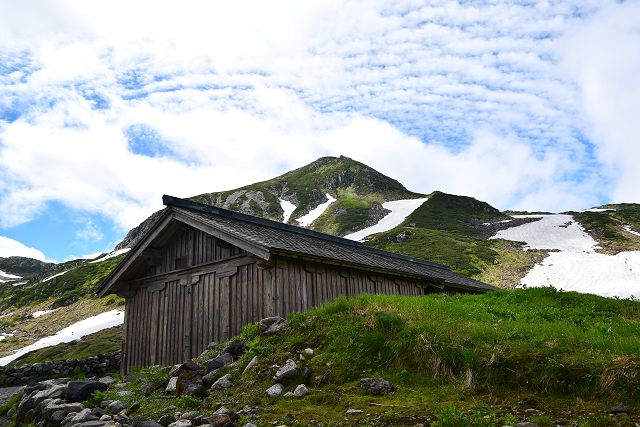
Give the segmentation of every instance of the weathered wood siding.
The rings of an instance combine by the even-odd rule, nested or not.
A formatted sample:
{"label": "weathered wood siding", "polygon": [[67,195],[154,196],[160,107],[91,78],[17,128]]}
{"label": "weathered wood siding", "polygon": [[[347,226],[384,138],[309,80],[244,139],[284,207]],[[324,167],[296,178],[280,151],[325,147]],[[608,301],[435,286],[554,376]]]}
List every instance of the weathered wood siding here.
{"label": "weathered wood siding", "polygon": [[[340,296],[353,296],[364,292],[378,294],[422,295],[425,283],[321,264],[277,257],[268,266],[260,265],[258,259],[231,245],[195,230],[184,229],[162,251],[162,264],[156,268],[157,277],[150,276],[135,285],[126,301],[125,329],[122,368],[123,372],[129,372],[132,368],[156,364],[169,365],[179,363],[202,353],[210,342],[227,339],[239,333],[243,325],[274,315],[285,316],[291,312],[304,311]],[[166,274],[177,270],[177,275]]]}

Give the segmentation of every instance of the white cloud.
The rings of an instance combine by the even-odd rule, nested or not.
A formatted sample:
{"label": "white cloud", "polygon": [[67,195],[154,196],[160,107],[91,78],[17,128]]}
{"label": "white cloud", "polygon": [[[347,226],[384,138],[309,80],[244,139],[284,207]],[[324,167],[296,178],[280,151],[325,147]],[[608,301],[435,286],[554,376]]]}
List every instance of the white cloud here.
{"label": "white cloud", "polygon": [[640,3],[636,2],[614,3],[598,13],[582,25],[576,26],[568,34],[562,45],[561,54],[567,71],[575,78],[580,90],[581,103],[588,123],[586,128],[597,149],[597,154],[604,164],[606,173],[612,178],[611,200],[619,202],[640,201],[640,139],[640,121],[638,117],[640,102]]}
{"label": "white cloud", "polygon": [[[609,111],[600,94],[619,93],[624,83],[637,81],[638,64],[623,57],[634,43],[630,16],[620,36],[612,34],[617,13],[596,13],[606,2],[468,5],[445,1],[424,5],[409,1],[300,2],[296,1],[218,3],[193,0],[176,5],[166,2],[89,2],[58,0],[37,8],[33,0],[17,3],[0,0],[0,51],[12,68],[0,77],[0,99],[7,109],[17,103],[18,120],[3,120],[0,106],[0,226],[10,227],[37,217],[48,201],[59,201],[76,210],[103,214],[125,231],[160,206],[162,193],[184,196],[235,187],[271,177],[323,155],[348,155],[402,181],[413,190],[427,192],[437,189],[478,197],[503,208],[558,209],[580,208],[596,204],[606,189],[598,164],[581,137],[587,128],[577,90],[582,88],[595,140],[618,141],[600,145],[599,157],[616,168],[626,164],[619,153],[631,151],[625,138],[634,128],[611,129],[635,110],[623,108],[640,85],[607,101],[616,103]],[[159,141],[150,155],[134,154],[127,133],[133,125],[143,129]],[[594,49],[571,56],[555,45],[569,27],[577,41]],[[606,57],[612,65],[598,64],[599,52],[615,41],[621,45]],[[627,166],[613,179],[630,183],[635,170]],[[561,73],[556,63],[559,56],[573,66],[570,73]],[[636,11],[625,6],[631,17]]]}
{"label": "white cloud", "polygon": [[35,248],[29,247],[18,241],[4,236],[0,236],[0,257],[19,256],[32,258],[44,261],[46,260],[44,253],[39,250]]}
{"label": "white cloud", "polygon": [[82,226],[74,232],[77,239],[82,240],[101,240],[104,236],[103,232],[99,228],[92,220],[88,219],[83,219],[78,221]]}

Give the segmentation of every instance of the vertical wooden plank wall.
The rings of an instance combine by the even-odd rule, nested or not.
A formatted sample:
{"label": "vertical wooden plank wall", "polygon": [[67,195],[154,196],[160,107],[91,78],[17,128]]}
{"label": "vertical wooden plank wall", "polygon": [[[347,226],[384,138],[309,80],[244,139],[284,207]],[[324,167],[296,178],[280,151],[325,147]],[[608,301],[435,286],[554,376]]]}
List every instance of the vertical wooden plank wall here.
{"label": "vertical wooden plank wall", "polygon": [[[155,364],[172,365],[202,354],[210,342],[224,340],[238,334],[244,325],[274,315],[285,316],[292,312],[307,310],[343,295],[354,296],[365,292],[375,294],[422,295],[424,283],[320,264],[276,257],[269,268],[262,268],[252,261],[240,266],[234,271],[225,271],[202,274],[194,280],[190,277],[170,281],[153,283],[138,288],[126,302],[122,371],[127,372],[134,368]],[[217,261],[246,253],[238,248],[193,229],[183,229],[162,251],[163,264],[157,268],[159,273],[174,271],[179,259],[187,259],[187,266]]]}

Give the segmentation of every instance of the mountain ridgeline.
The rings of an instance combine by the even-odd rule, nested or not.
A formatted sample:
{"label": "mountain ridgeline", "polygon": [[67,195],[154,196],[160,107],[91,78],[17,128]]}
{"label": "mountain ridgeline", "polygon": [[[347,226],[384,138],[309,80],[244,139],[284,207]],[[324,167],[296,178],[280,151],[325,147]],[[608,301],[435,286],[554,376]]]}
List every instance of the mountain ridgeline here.
{"label": "mountain ridgeline", "polygon": [[[202,194],[189,198],[194,201],[278,221],[284,221],[285,214],[280,200],[288,201],[296,207],[288,220],[289,224],[298,225],[297,219],[305,215],[322,203],[327,202],[327,193],[336,200],[309,228],[319,231],[342,236],[374,224],[389,212],[382,207],[383,202],[392,200],[421,198],[425,195],[410,191],[397,181],[360,162],[343,156],[339,157],[323,157],[309,164],[272,179],[232,190]],[[159,211],[130,231],[122,242],[117,245],[116,250],[134,245],[158,216]]]}

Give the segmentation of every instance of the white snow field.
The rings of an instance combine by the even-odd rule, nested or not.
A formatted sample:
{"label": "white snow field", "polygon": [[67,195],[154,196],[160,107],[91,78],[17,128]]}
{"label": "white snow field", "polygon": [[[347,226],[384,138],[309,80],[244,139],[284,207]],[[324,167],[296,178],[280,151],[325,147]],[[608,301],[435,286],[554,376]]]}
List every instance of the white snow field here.
{"label": "white snow field", "polygon": [[429,198],[422,198],[418,199],[399,200],[385,202],[381,205],[386,209],[392,211],[384,217],[376,224],[351,234],[344,236],[345,238],[353,240],[360,241],[366,237],[373,234],[387,231],[399,225],[414,211],[424,203]]}
{"label": "white snow field", "polygon": [[15,275],[9,273],[3,272],[5,271],[0,270],[0,283],[2,283],[13,280],[22,278],[21,276]]}
{"label": "white snow field", "polygon": [[106,260],[120,255],[129,252],[131,248],[124,248],[119,250],[113,251],[102,257],[94,260],[90,261],[90,263],[96,263],[101,262]]}
{"label": "white snow field", "polygon": [[297,206],[292,203],[289,201],[281,199],[278,199],[280,203],[280,205],[283,210],[283,223],[288,223],[289,220],[293,212],[296,210]]}
{"label": "white snow field", "polygon": [[571,215],[557,214],[551,215],[513,215],[517,218],[541,218],[540,220],[514,227],[499,231],[496,235],[490,238],[499,238],[514,241],[521,241],[526,242],[526,249],[546,249],[591,251],[597,246],[597,242],[589,235],[584,231],[580,224],[575,221]]}
{"label": "white snow field", "polygon": [[36,311],[32,313],[31,314],[33,318],[37,318],[46,314],[51,313],[56,311],[58,309],[53,309],[51,310],[44,310]]}
{"label": "white snow field", "polygon": [[622,252],[616,255],[612,255],[596,253],[597,244],[570,215],[556,214],[552,215],[532,215],[528,217],[541,217],[541,220],[500,231],[493,238],[502,238],[507,240],[524,241],[527,249],[543,249],[560,250],[556,252],[552,252],[541,263],[533,267],[521,281],[522,285],[533,287],[551,286],[568,291],[597,294],[601,296],[627,298],[631,296],[640,297],[640,251]]}
{"label": "white snow field", "polygon": [[32,344],[17,350],[11,355],[0,358],[0,366],[3,366],[23,355],[31,351],[75,340],[96,332],[109,328],[120,325],[124,322],[124,311],[112,310],[77,322],[59,331],[54,335],[43,338],[37,341]]}
{"label": "white snow field", "polygon": [[307,214],[301,217],[296,220],[300,226],[306,227],[313,223],[316,219],[320,217],[325,210],[334,202],[338,199],[333,198],[330,194],[326,193],[327,201],[319,205]]}
{"label": "white snow field", "polygon": [[70,270],[67,270],[49,277],[42,280],[41,283],[47,282],[66,273]]}
{"label": "white snow field", "polygon": [[551,286],[568,291],[575,291],[583,293],[590,293],[608,297],[628,298],[631,296],[640,297],[640,251],[622,252],[616,255],[611,255],[589,252],[562,251],[551,253],[542,263],[537,265],[522,279],[521,283],[530,287]]}

